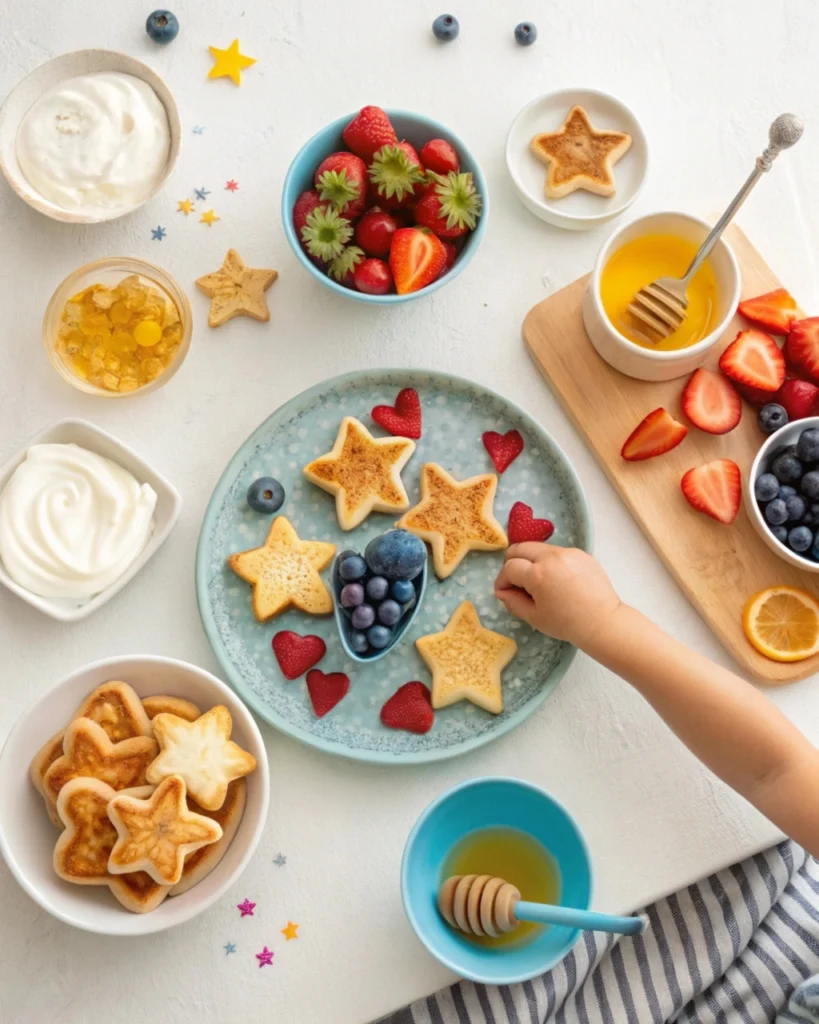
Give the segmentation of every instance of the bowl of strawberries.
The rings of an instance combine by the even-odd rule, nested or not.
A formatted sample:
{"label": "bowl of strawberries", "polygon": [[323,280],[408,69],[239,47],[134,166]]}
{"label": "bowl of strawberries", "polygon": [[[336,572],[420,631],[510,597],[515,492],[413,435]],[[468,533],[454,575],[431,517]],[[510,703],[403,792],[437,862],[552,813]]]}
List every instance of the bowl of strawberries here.
{"label": "bowl of strawberries", "polygon": [[487,186],[477,162],[462,142],[441,124],[422,115],[367,106],[357,113],[336,120],[319,131],[301,148],[290,165],[283,188],[282,216],[285,232],[294,253],[306,269],[330,289],[365,302],[383,304],[402,302],[436,290],[461,273],[477,250],[485,232],[487,212]]}

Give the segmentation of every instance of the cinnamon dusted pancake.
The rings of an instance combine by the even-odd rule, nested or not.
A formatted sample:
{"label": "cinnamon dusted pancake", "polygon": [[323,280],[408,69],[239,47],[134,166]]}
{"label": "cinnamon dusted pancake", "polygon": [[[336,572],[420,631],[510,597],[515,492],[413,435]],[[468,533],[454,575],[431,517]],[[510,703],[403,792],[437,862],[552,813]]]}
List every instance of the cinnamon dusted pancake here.
{"label": "cinnamon dusted pancake", "polygon": [[531,139],[530,148],[536,157],[548,166],[545,188],[547,198],[561,198],[580,188],[602,196],[613,196],[616,190],[613,167],[631,146],[631,136],[620,131],[597,130],[593,127],[584,108],[574,105],[559,131],[537,134]]}

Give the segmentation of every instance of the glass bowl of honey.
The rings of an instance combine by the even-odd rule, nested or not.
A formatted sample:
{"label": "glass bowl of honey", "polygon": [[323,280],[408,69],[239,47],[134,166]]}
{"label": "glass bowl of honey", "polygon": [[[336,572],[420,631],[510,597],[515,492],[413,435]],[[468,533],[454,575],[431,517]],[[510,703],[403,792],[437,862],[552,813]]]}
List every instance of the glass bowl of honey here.
{"label": "glass bowl of honey", "polygon": [[189,350],[192,331],[192,314],[189,300],[178,284],[166,271],[146,261],[125,257],[114,257],[96,261],[79,268],[62,281],[53,294],[45,313],[43,324],[43,338],[51,362],[62,378],[82,392],[108,398],[122,398],[155,390],[164,384],[177,372]]}

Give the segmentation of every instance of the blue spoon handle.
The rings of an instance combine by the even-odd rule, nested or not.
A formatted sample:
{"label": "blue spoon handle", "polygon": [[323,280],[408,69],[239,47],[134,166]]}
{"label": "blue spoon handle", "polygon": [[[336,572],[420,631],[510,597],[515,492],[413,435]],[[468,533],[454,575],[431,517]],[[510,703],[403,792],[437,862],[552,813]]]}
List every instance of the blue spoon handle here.
{"label": "blue spoon handle", "polygon": [[564,925],[579,929],[632,935],[644,932],[648,924],[646,916],[616,916],[566,907],[523,901],[519,901],[515,907],[514,914],[518,920],[551,925]]}

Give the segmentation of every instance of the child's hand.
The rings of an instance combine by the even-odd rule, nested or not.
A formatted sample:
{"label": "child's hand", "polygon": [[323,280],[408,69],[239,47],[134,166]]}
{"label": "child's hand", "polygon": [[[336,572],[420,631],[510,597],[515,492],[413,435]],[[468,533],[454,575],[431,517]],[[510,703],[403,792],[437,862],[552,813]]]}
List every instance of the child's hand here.
{"label": "child's hand", "polygon": [[534,628],[550,636],[567,641],[586,651],[621,603],[606,574],[596,559],[581,550],[557,547],[546,543],[527,542],[510,546],[505,553],[505,562],[495,582],[495,594],[510,613],[522,619]]}

